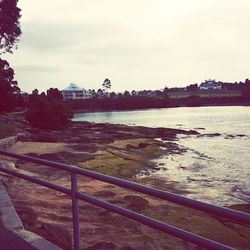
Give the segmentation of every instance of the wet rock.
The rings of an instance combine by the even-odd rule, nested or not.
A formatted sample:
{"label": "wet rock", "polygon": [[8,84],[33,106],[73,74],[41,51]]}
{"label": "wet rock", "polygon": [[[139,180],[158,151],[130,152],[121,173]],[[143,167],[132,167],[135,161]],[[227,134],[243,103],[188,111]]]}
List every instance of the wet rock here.
{"label": "wet rock", "polygon": [[246,137],[246,135],[244,134],[238,134],[235,136],[240,137]]}
{"label": "wet rock", "polygon": [[136,250],[136,249],[129,246],[124,246],[119,249],[120,250]]}
{"label": "wet rock", "polygon": [[70,233],[63,225],[55,224],[42,223],[40,226],[39,231],[40,235],[47,239],[48,240],[54,243],[58,246],[65,250],[71,250],[72,248],[71,237]]}
{"label": "wet rock", "polygon": [[129,150],[130,149],[144,149],[145,148],[150,144],[146,143],[140,143],[137,145],[138,146],[129,144],[125,147]]}
{"label": "wet rock", "polygon": [[228,135],[224,137],[226,138],[224,139],[232,139],[236,137],[233,135]]}
{"label": "wet rock", "polygon": [[98,215],[102,217],[108,217],[112,215],[110,211],[106,210],[103,211],[98,214]]}
{"label": "wet rock", "polygon": [[83,250],[117,250],[117,247],[112,243],[104,242],[101,242],[97,243],[93,245],[86,248],[81,249]]}
{"label": "wet rock", "polygon": [[137,149],[137,147],[133,145],[129,144],[126,146],[127,151],[128,150],[133,149]]}
{"label": "wet rock", "polygon": [[30,225],[32,225],[37,219],[37,215],[33,209],[25,205],[25,203],[19,200],[20,201],[16,201],[14,200],[15,207],[18,213],[21,218],[21,219],[24,223],[24,226],[27,227]]}
{"label": "wet rock", "polygon": [[140,196],[136,195],[128,195],[124,197],[123,200],[126,204],[128,208],[134,211],[139,212],[143,211],[149,206],[149,202],[145,199]]}
{"label": "wet rock", "polygon": [[100,191],[99,191],[95,193],[95,196],[100,197],[104,197],[104,198],[108,197],[108,198],[116,196],[115,195],[115,193],[111,191],[107,191],[104,190]]}
{"label": "wet rock", "polygon": [[196,137],[214,137],[221,136],[221,134],[219,133],[213,133],[209,134],[201,134]]}
{"label": "wet rock", "polygon": [[146,143],[139,143],[138,146],[139,149],[142,149],[148,146],[150,144]]}

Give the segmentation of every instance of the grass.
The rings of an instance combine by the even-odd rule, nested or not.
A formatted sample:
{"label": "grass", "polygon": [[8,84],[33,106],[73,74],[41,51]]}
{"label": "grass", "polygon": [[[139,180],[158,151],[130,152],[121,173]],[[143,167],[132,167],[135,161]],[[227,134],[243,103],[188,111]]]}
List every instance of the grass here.
{"label": "grass", "polygon": [[25,119],[23,115],[15,115],[8,114],[8,122],[0,122],[0,139],[1,139],[17,135],[17,133],[23,132],[26,126],[28,125],[25,123]]}
{"label": "grass", "polygon": [[2,139],[8,137],[14,136],[19,132],[18,129],[15,124],[0,123],[0,139]]}
{"label": "grass", "polygon": [[[148,139],[131,139],[129,140],[118,140],[113,143],[107,145],[109,146],[103,150],[95,152],[96,158],[88,161],[82,162],[77,162],[77,166],[86,168],[109,175],[114,176],[130,178],[136,174],[139,170],[148,168],[148,162],[153,159],[160,155],[160,151],[158,145],[156,145],[154,140]],[[127,149],[127,146],[130,145],[137,146],[141,142],[147,142],[147,146],[142,150],[138,148],[132,149]]]}

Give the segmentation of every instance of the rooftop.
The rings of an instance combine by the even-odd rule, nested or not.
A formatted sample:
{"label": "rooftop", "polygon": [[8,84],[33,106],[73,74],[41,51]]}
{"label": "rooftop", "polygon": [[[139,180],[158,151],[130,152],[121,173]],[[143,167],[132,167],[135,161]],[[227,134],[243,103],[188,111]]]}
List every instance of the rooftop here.
{"label": "rooftop", "polygon": [[85,89],[78,86],[74,83],[70,83],[70,85],[63,90],[65,91],[69,91],[72,90],[70,91],[75,90],[83,90]]}

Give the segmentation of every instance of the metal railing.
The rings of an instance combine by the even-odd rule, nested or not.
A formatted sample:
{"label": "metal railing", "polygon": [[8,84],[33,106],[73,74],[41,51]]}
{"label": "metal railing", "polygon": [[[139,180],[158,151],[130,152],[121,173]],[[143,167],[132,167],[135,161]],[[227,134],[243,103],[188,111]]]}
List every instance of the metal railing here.
{"label": "metal railing", "polygon": [[184,240],[205,248],[212,249],[235,249],[225,245],[176,227],[162,222],[130,210],[121,207],[78,191],[77,188],[77,175],[81,175],[118,186],[124,188],[148,195],[160,199],[205,212],[211,215],[232,220],[233,221],[241,224],[250,225],[250,214],[201,202],[175,194],[150,187],[126,180],[110,176],[74,166],[41,159],[25,155],[21,155],[0,150],[0,155],[35,163],[65,171],[70,172],[71,176],[71,187],[70,189],[38,178],[26,175],[2,166],[0,166],[0,171],[13,176],[26,180],[71,196],[72,202],[74,249],[79,250],[80,248],[80,239],[79,216],[78,200],[81,200],[123,216],[150,227]]}

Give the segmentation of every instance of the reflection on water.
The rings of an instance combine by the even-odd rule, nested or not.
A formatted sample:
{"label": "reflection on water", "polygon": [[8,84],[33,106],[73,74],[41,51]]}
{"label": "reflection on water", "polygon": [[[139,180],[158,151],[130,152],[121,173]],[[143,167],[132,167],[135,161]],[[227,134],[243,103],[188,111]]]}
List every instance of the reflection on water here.
{"label": "reflection on water", "polygon": [[101,122],[120,123],[130,125],[140,125],[152,127],[170,127],[184,129],[195,129],[202,134],[198,136],[180,136],[178,144],[186,149],[184,154],[168,155],[156,161],[162,169],[151,173],[154,176],[158,176],[163,177],[175,182],[190,192],[186,196],[221,205],[227,205],[235,203],[239,203],[250,202],[250,115],[250,107],[200,107],[198,108],[183,108],[161,109],[154,109],[143,111],[105,112],[80,114],[75,116],[75,120],[85,120],[95,122]]}

